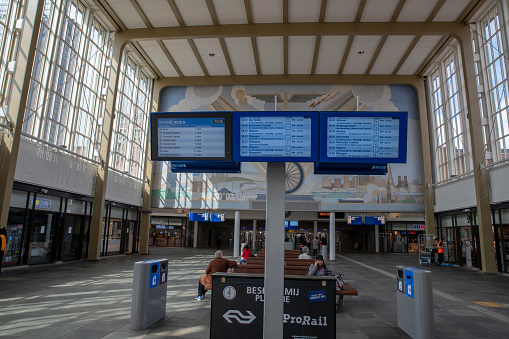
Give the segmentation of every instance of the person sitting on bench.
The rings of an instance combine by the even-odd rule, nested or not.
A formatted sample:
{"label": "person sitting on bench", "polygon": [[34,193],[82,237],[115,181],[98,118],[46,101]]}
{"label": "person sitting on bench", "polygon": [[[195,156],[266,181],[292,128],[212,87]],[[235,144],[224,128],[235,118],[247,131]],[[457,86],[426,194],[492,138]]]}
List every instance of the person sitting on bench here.
{"label": "person sitting on bench", "polygon": [[330,271],[327,268],[322,255],[317,255],[314,263],[310,265],[307,275],[310,276],[322,276],[331,275]]}
{"label": "person sitting on bench", "polygon": [[215,252],[215,259],[211,260],[208,266],[205,271],[205,275],[201,276],[199,280],[198,291],[198,295],[194,298],[197,300],[201,300],[204,298],[206,291],[212,287],[212,274],[219,272],[227,272],[229,269],[237,266],[237,262],[232,260],[228,260],[223,258],[223,253],[220,249]]}

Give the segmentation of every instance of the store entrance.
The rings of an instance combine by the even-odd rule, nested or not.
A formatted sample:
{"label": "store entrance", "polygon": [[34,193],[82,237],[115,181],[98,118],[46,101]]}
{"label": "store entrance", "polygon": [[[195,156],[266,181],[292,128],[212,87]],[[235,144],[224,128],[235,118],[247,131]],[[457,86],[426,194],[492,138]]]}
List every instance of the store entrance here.
{"label": "store entrance", "polygon": [[82,248],[81,247],[83,243],[82,238],[83,238],[85,217],[76,215],[65,215],[62,230],[62,244],[61,261],[68,261],[81,259]]}
{"label": "store entrance", "polygon": [[30,236],[28,248],[28,255],[27,262],[29,265],[38,264],[49,263],[54,261],[54,250],[55,231],[58,217],[58,213],[48,213],[35,211],[33,217],[33,222],[30,229]]}

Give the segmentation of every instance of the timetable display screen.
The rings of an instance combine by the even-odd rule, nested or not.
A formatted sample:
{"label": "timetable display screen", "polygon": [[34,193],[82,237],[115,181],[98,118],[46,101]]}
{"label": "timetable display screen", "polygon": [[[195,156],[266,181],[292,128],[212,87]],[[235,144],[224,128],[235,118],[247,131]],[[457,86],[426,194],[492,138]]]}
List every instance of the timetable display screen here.
{"label": "timetable display screen", "polygon": [[[406,162],[406,146],[407,120],[406,115],[401,115],[401,113],[379,113],[353,112],[348,115],[326,113],[322,113],[321,121],[322,137],[321,161],[354,162]],[[323,139],[325,133],[325,141]]]}
{"label": "timetable display screen", "polygon": [[204,160],[227,161],[231,160],[231,117],[230,113],[222,112],[221,114],[213,113],[153,113],[151,116],[152,138],[152,160],[163,160],[196,161]]}
{"label": "timetable display screen", "polygon": [[237,142],[234,142],[234,160],[243,161],[315,161],[312,159],[317,158],[317,147],[318,117],[317,112],[308,112],[297,114],[299,112],[267,112],[263,114],[256,112],[243,112],[234,120],[238,125],[238,146],[236,146]]}

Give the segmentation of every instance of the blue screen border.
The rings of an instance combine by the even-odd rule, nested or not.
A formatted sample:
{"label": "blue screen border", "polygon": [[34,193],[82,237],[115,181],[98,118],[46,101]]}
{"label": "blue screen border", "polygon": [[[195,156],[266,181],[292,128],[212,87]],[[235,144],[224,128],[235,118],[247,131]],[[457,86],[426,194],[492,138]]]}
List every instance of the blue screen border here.
{"label": "blue screen border", "polygon": [[[369,163],[373,164],[382,163],[406,163],[407,153],[408,116],[408,112],[377,112],[355,111],[346,111],[342,112],[320,112],[320,146],[319,162],[346,163]],[[330,117],[394,117],[400,119],[399,132],[399,150],[398,157],[394,158],[357,158],[335,157],[327,157],[327,119]]]}
{"label": "blue screen border", "polygon": [[[318,144],[319,140],[318,136],[319,128],[319,111],[275,111],[271,112],[263,111],[243,111],[241,112],[233,112],[232,121],[233,132],[232,141],[232,151],[233,161],[248,162],[318,162]],[[311,116],[311,157],[251,157],[241,156],[240,151],[240,119],[247,116],[265,117],[269,116],[274,117],[296,116],[300,117]]]}

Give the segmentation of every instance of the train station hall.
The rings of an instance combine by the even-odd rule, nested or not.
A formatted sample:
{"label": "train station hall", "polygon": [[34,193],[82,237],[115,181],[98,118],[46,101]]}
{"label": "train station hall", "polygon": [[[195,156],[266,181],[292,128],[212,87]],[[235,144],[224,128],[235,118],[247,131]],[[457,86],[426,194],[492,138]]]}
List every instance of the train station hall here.
{"label": "train station hall", "polygon": [[509,0],[0,0],[0,337],[11,338],[316,338],[509,338]]}

